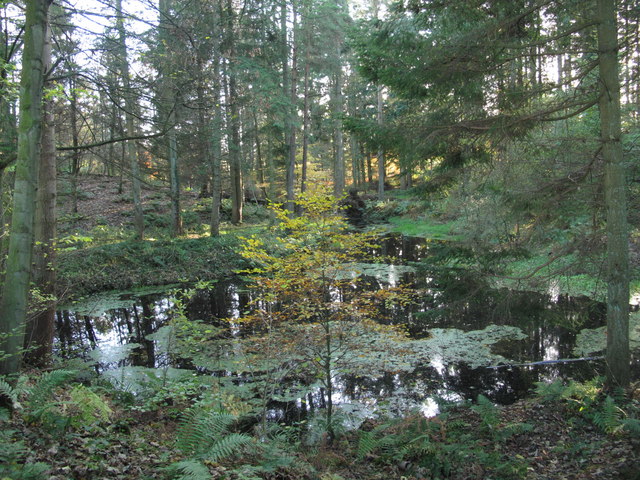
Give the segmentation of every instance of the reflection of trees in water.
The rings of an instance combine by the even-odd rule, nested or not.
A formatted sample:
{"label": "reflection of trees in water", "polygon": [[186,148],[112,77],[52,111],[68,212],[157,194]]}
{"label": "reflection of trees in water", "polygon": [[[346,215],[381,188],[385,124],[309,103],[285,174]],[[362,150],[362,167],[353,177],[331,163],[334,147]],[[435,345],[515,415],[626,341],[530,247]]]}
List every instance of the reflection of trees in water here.
{"label": "reflection of trees in water", "polygon": [[[552,299],[548,295],[487,289],[466,271],[450,272],[445,279],[433,280],[432,272],[424,270],[409,278],[416,281],[419,292],[412,307],[381,308],[380,317],[388,324],[407,324],[410,336],[423,339],[434,328],[456,328],[466,331],[484,329],[488,324],[513,325],[521,328],[530,338],[526,341],[504,341],[494,345],[493,352],[519,363],[571,357],[577,331],[582,328],[598,326],[604,324],[604,306],[593,301],[562,296]],[[426,364],[410,373],[386,374],[374,379],[344,375],[340,377],[340,395],[352,401],[393,397],[400,389],[405,398],[418,402],[446,391],[452,391],[466,399],[475,399],[479,392],[498,403],[509,403],[529,392],[537,381],[569,376],[580,379],[593,378],[594,364],[550,365],[509,369],[471,369],[463,363],[441,369]],[[99,317],[91,317],[67,311],[57,312],[56,319],[57,334],[56,352],[63,357],[86,356],[91,349],[105,341],[120,345],[131,343],[140,344],[127,361],[128,365],[152,367],[166,363],[169,359],[159,358],[155,342],[146,338],[166,322],[172,304],[166,295],[145,295],[131,300],[131,307],[114,309]],[[217,282],[211,289],[199,291],[184,304],[187,318],[227,329],[229,338],[260,334],[259,326],[230,322],[226,319],[236,319],[252,308],[252,292],[238,281]],[[430,245],[401,237],[390,237],[377,252],[407,261],[419,261],[427,255]],[[275,415],[302,419],[325,401],[322,392],[318,389],[293,402],[273,402],[269,405]],[[334,294],[345,300],[363,293],[366,289],[377,290],[383,285],[372,276],[365,280]],[[193,367],[188,361],[180,360],[180,367]],[[277,310],[281,306],[273,304],[268,307]]]}

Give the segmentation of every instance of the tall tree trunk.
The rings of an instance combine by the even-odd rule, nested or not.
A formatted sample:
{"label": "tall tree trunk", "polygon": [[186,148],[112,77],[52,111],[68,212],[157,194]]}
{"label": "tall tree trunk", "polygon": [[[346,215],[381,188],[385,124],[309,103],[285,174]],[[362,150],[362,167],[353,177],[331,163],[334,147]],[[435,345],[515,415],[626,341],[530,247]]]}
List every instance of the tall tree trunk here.
{"label": "tall tree trunk", "polygon": [[224,15],[226,22],[226,36],[225,41],[227,49],[227,61],[223,64],[224,70],[222,77],[224,81],[227,105],[228,146],[231,190],[232,211],[231,222],[235,225],[241,224],[243,220],[243,188],[241,163],[240,124],[236,72],[231,63],[235,58],[236,53],[235,24],[235,14],[232,0],[227,0]]}
{"label": "tall tree trunk", "polygon": [[627,210],[627,186],[621,141],[620,91],[617,54],[618,46],[615,0],[598,0],[598,36],[600,79],[601,88],[599,101],[602,150],[605,166],[605,191],[607,247],[607,280],[608,286],[607,309],[607,382],[610,387],[619,386],[627,386],[630,380],[629,325],[629,272]]}
{"label": "tall tree trunk", "polygon": [[36,189],[41,146],[43,85],[45,67],[43,55],[47,32],[47,17],[50,0],[33,0],[26,3],[25,40],[24,44],[20,85],[20,117],[18,129],[18,144],[13,211],[7,263],[0,312],[0,374],[9,374],[18,372],[20,368],[25,329],[33,247]]}
{"label": "tall tree trunk", "polygon": [[[241,160],[240,137],[240,126],[236,77],[234,72],[227,62],[226,69],[227,71],[225,77],[227,83],[226,87],[228,105],[227,108],[228,144],[231,190],[232,211],[231,220],[232,224],[237,225],[242,223],[243,219],[243,190]],[[228,8],[232,8],[230,4]]]}
{"label": "tall tree trunk", "polygon": [[[310,92],[309,84],[310,82],[310,60],[309,55],[310,43],[311,43],[309,38],[305,50],[304,88],[303,122],[302,162],[301,181],[300,192],[305,194],[307,187],[308,153],[309,146],[310,102],[309,98]],[[311,35],[307,34],[308,38]]]}
{"label": "tall tree trunk", "polygon": [[211,129],[211,159],[212,189],[212,206],[210,224],[210,236],[218,236],[220,233],[220,211],[222,190],[221,173],[223,113],[222,109],[221,100],[220,63],[221,59],[218,55],[214,60],[214,73],[213,98],[214,108]]}
{"label": "tall tree trunk", "polygon": [[[116,0],[115,6],[116,12],[116,28],[118,32],[118,37],[120,52],[120,73],[122,78],[124,93],[125,117],[125,129],[127,137],[135,137],[136,133],[135,118],[134,119],[135,105],[131,83],[129,67],[127,55],[126,34],[122,9],[122,0]],[[141,196],[141,176],[137,152],[136,145],[134,140],[126,140],[126,153],[131,172],[132,189],[132,193],[134,208],[134,221],[136,233],[136,238],[141,241],[144,237],[144,220]]]}
{"label": "tall tree trunk", "polygon": [[[176,87],[172,78],[172,71],[167,71],[167,63],[162,69],[161,100],[161,111],[165,127],[169,129],[167,133],[167,152],[169,171],[171,208],[171,235],[175,237],[184,234],[180,203],[180,186],[178,152],[176,126],[177,122],[176,117],[177,98]],[[171,41],[170,26],[168,20],[171,14],[171,0],[159,0],[159,20],[158,27],[160,43],[166,62],[176,53],[170,50]]]}
{"label": "tall tree trunk", "polygon": [[[385,170],[385,154],[382,146],[379,146],[377,152],[377,160],[378,182],[377,191],[379,200],[384,200]],[[377,124],[379,129],[381,129],[383,124],[383,85],[377,85]],[[373,0],[373,6],[372,4],[374,18],[378,19],[380,8],[380,0]]]}
{"label": "tall tree trunk", "polygon": [[296,137],[297,103],[297,84],[298,80],[297,73],[298,64],[297,57],[297,44],[298,40],[297,15],[295,0],[292,0],[293,34],[293,40],[291,50],[292,54],[291,69],[290,103],[288,143],[289,147],[287,166],[287,200],[291,203],[295,201],[295,171],[297,150]]}
{"label": "tall tree trunk", "polygon": [[[335,118],[334,125],[334,195],[337,197],[344,195],[345,187],[345,173],[344,146],[342,126],[343,106],[342,81],[342,65],[338,61],[338,68],[335,75],[334,106],[334,114]],[[339,46],[337,54],[339,60],[341,46]]]}
{"label": "tall tree trunk", "polygon": [[[383,148],[378,146],[377,157],[378,181],[378,200],[384,200],[385,175],[385,154]],[[382,128],[383,122],[383,86],[377,86],[377,123],[379,128]]]}
{"label": "tall tree trunk", "polygon": [[[79,135],[77,125],[77,98],[76,79],[74,75],[70,79],[70,102],[71,112],[70,112],[72,144],[74,147],[78,147],[79,143]],[[72,195],[72,209],[73,213],[78,213],[78,179],[80,171],[80,149],[74,148],[71,155],[71,173]]]}
{"label": "tall tree trunk", "polygon": [[172,111],[168,118],[169,124],[174,125],[168,133],[168,146],[170,189],[172,225],[171,230],[171,237],[177,237],[184,233],[181,211],[180,200],[180,187],[177,139],[175,128],[176,119],[175,118],[175,111]]}
{"label": "tall tree trunk", "polygon": [[[56,256],[55,244],[56,230],[56,182],[57,174],[54,117],[53,113],[54,105],[53,100],[46,100],[43,105],[42,151],[41,152],[35,216],[34,283],[45,298],[43,309],[33,315],[28,319],[24,344],[26,350],[25,361],[29,366],[41,368],[45,367],[50,363],[55,321],[56,302],[55,298],[56,270],[55,266]],[[51,63],[51,49],[50,28],[48,31],[44,57],[46,66]]]}
{"label": "tall tree trunk", "polygon": [[[295,194],[294,190],[295,178],[295,148],[292,142],[293,120],[293,105],[287,105],[284,109],[284,146],[285,170],[286,208],[292,215],[294,211],[294,200]],[[282,41],[282,90],[283,98],[291,99],[292,95],[292,80],[290,75],[289,62],[289,51],[287,21],[287,0],[281,0],[280,24]]]}

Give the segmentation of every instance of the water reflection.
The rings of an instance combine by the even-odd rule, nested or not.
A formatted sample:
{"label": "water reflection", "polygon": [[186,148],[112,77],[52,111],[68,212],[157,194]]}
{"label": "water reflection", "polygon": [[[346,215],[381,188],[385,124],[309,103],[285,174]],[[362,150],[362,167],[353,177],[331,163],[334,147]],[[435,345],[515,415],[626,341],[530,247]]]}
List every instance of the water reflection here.
{"label": "water reflection", "polygon": [[[593,328],[604,324],[604,306],[587,299],[500,290],[490,290],[463,271],[448,273],[448,278],[437,276],[432,269],[418,267],[416,272],[402,271],[401,281],[414,283],[418,291],[413,305],[384,311],[389,323],[406,325],[411,338],[428,338],[434,329],[455,328],[465,332],[481,330],[491,324],[517,326],[527,335],[527,340],[500,341],[493,346],[492,352],[519,364],[569,358],[580,328]],[[585,380],[602,373],[602,365],[597,362],[524,366],[509,368],[472,368],[466,363],[448,363],[445,359],[434,356],[411,372],[389,372],[376,376],[337,375],[334,403],[356,405],[360,412],[371,414],[382,409],[390,413],[401,413],[411,407],[434,413],[436,399],[450,401],[473,400],[481,393],[497,403],[507,404],[530,393],[536,382],[565,378]],[[163,367],[195,368],[189,362],[173,360],[158,349],[158,341],[148,338],[166,323],[174,306],[173,298],[163,292],[117,298],[118,305],[100,311],[87,311],[79,308],[59,311],[56,317],[57,334],[56,349],[59,355],[67,358],[80,356],[86,358],[99,346],[104,352],[113,347],[133,345],[128,355],[100,359],[98,369],[103,370],[116,366]],[[211,289],[197,291],[184,305],[184,314],[191,320],[198,320],[227,331],[229,349],[238,348],[234,341],[258,329],[235,321],[250,309],[254,297],[251,290],[238,279],[216,283]],[[308,381],[305,389],[296,399],[269,402],[268,417],[286,421],[301,421],[325,404],[324,389]],[[396,259],[399,263],[418,262],[431,254],[429,244],[395,236],[384,243],[378,252]],[[381,287],[385,282],[373,274],[347,292],[332,292],[341,297],[357,294],[359,289]],[[249,383],[251,378],[224,369],[214,370],[208,367],[199,372],[232,379],[236,384]],[[286,387],[284,383],[281,387],[283,399]]]}

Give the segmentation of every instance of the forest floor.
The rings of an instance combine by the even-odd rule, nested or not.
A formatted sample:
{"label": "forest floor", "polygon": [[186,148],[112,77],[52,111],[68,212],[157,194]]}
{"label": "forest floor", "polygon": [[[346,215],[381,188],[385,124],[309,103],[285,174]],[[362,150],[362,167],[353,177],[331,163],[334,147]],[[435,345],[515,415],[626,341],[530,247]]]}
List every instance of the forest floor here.
{"label": "forest floor", "polygon": [[[133,229],[133,206],[130,182],[126,180],[122,181],[117,177],[94,174],[80,175],[78,182],[77,205],[77,213],[73,212],[73,198],[70,176],[60,176],[58,188],[59,223],[65,231],[89,232],[98,226],[105,225],[114,228],[120,228],[124,227]],[[146,213],[151,212],[169,217],[170,209],[168,188],[160,185],[143,184],[141,191],[143,207]],[[191,190],[183,190],[181,198],[182,209],[191,209],[199,201],[198,192]]]}
{"label": "forest floor", "polygon": [[[529,399],[499,408],[497,423],[490,428],[482,421],[481,415],[466,407],[456,407],[444,421],[436,417],[428,422],[436,425],[430,440],[437,443],[433,450],[413,459],[416,465],[405,461],[396,463],[376,451],[358,459],[358,432],[347,433],[330,445],[325,444],[297,449],[296,455],[302,467],[290,467],[257,477],[266,479],[379,480],[399,479],[412,480],[432,480],[439,478],[458,480],[486,479],[561,480],[640,480],[640,438],[625,433],[605,434],[568,405],[560,403],[545,404]],[[21,421],[16,414],[12,423],[2,426],[17,432],[29,449],[28,462],[43,462],[50,465],[47,478],[51,480],[82,479],[168,479],[165,467],[181,458],[174,445],[176,426],[174,408],[142,413],[114,407],[115,413],[109,426],[86,428],[59,434],[46,433],[41,427]],[[219,463],[206,463],[212,478],[241,479],[234,469],[251,459],[238,455]],[[410,423],[420,421],[416,416],[411,416],[394,426],[389,435],[410,428]],[[468,444],[457,443],[452,432],[462,424],[469,437]],[[533,427],[530,431],[501,436],[509,426],[527,424]],[[362,428],[373,428],[377,422],[368,420]],[[448,454],[453,464],[445,469]]]}

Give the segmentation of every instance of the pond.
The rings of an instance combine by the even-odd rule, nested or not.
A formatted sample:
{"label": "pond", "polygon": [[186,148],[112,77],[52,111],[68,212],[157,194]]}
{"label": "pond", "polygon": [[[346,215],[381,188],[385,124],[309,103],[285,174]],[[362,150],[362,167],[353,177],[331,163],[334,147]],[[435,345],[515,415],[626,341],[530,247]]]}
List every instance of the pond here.
{"label": "pond", "polygon": [[[503,290],[490,290],[475,281],[471,273],[463,271],[449,272],[446,283],[434,277],[434,270],[421,268],[421,262],[433,254],[433,247],[426,242],[404,237],[390,237],[383,242],[379,252],[398,263],[394,265],[355,264],[345,268],[345,274],[364,274],[371,288],[410,282],[416,289],[412,305],[389,312],[386,323],[404,325],[408,335],[404,340],[358,336],[350,368],[335,369],[332,400],[345,414],[360,418],[381,413],[397,415],[419,408],[427,415],[437,414],[439,401],[457,402],[474,399],[481,394],[500,404],[508,404],[531,393],[536,383],[564,379],[587,380],[604,373],[602,361],[589,352],[574,352],[579,332],[600,327],[605,323],[605,306],[590,299]],[[92,363],[97,371],[135,392],[144,378],[151,376],[180,379],[196,374],[214,378],[236,389],[238,396],[271,384],[267,410],[270,417],[286,421],[305,419],[309,414],[326,404],[325,386],[291,365],[305,360],[292,357],[282,361],[277,372],[266,375],[263,367],[237,364],[255,362],[258,355],[247,355],[243,339],[250,333],[240,319],[251,307],[255,293],[239,279],[231,279],[192,291],[178,308],[184,318],[201,321],[198,332],[218,331],[217,354],[196,352],[188,360],[174,352],[166,325],[169,319],[176,316],[176,293],[172,287],[133,292],[115,292],[86,299],[57,312],[57,331],[56,352],[64,358],[81,357]],[[357,353],[360,345],[373,343],[377,346],[363,354]],[[590,359],[577,361],[557,361],[577,357]]]}

